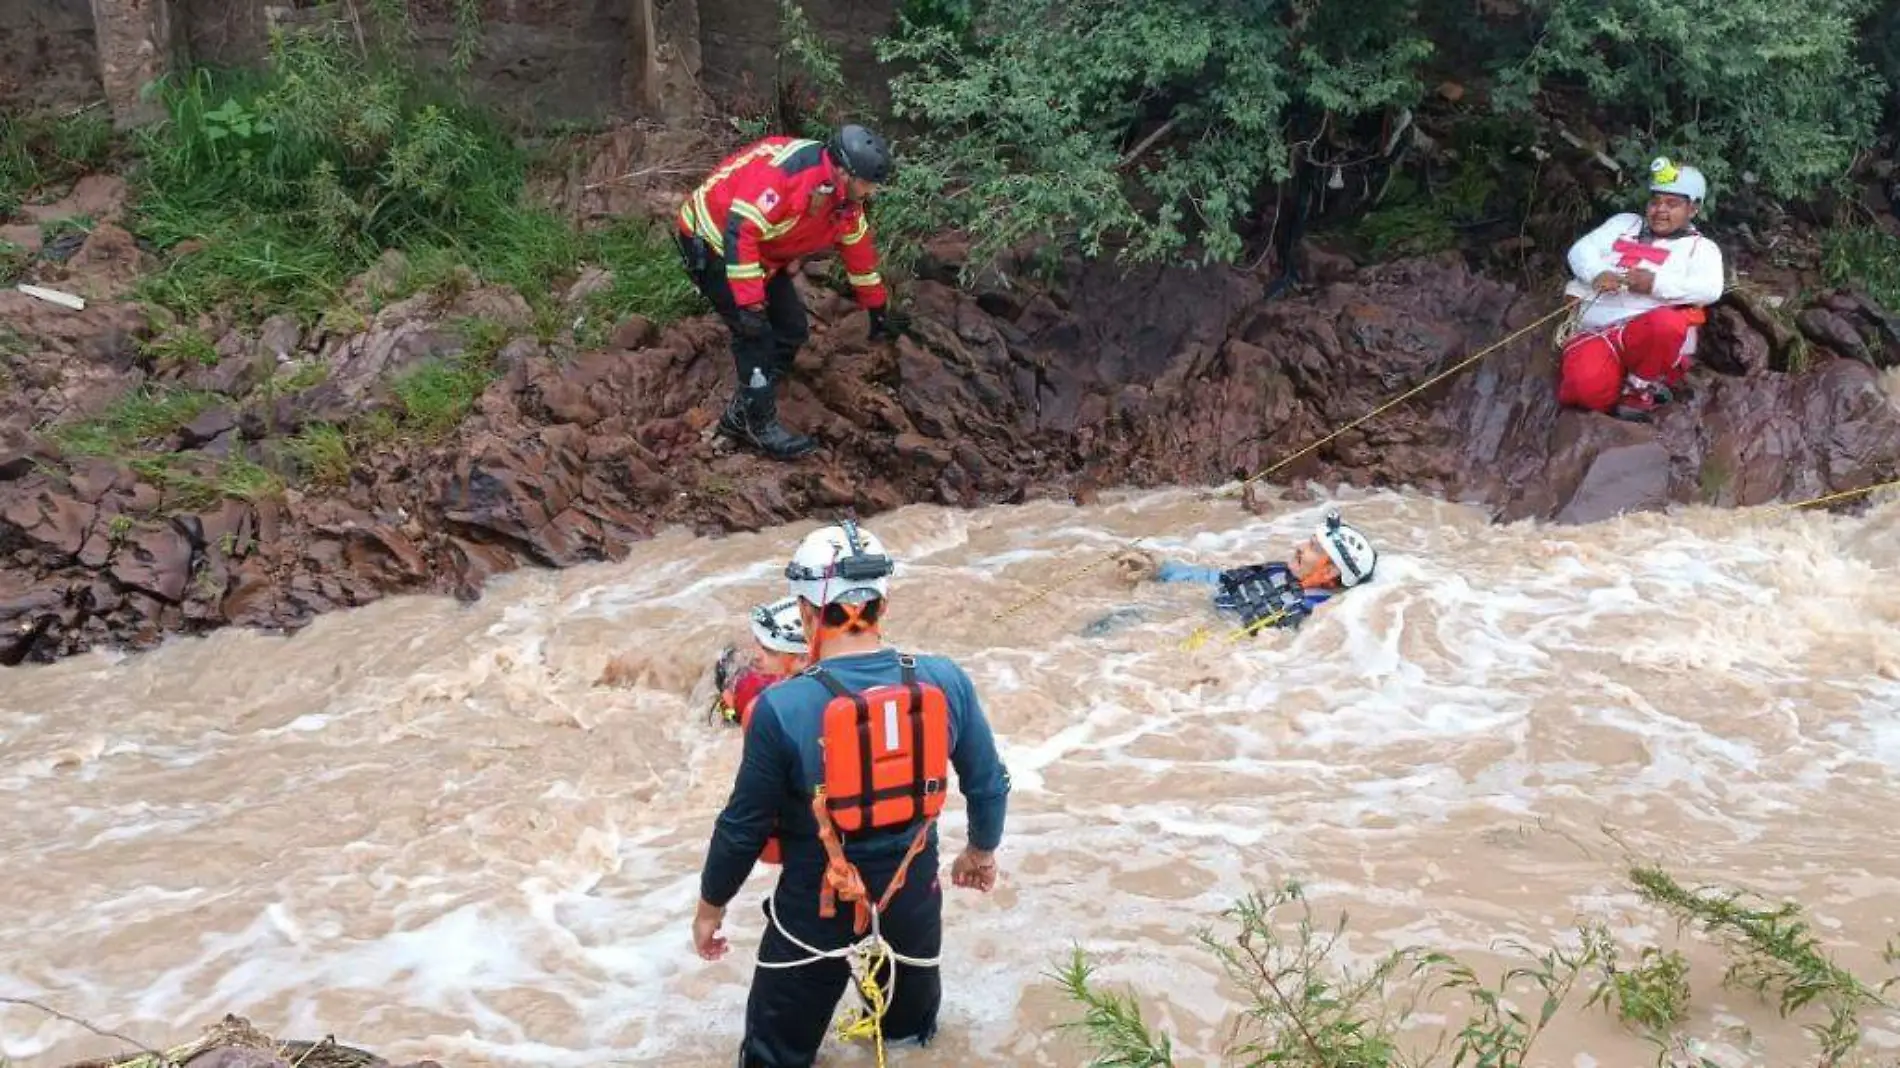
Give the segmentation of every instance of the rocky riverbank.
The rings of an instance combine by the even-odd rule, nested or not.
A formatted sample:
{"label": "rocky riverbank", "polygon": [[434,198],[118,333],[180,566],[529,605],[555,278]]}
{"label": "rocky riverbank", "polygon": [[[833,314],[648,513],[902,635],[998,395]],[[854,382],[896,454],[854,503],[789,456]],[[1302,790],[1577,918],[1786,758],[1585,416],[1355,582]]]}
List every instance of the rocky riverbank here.
{"label": "rocky riverbank", "polygon": [[[295,629],[319,613],[413,590],[477,597],[487,577],[522,565],[563,566],[610,557],[671,523],[711,533],[851,510],[865,515],[917,500],[963,505],[1085,495],[1102,486],[1217,482],[1268,466],[1557,307],[1556,291],[1529,293],[1472,272],[1457,254],[1364,267],[1309,245],[1302,293],[1265,301],[1266,277],[1240,270],[1118,272],[1076,266],[1059,285],[959,289],[947,283],[960,255],[956,240],[939,241],[905,295],[916,323],[897,343],[866,343],[866,319],[811,266],[801,280],[815,334],[782,396],[783,417],[822,441],[819,453],[788,466],[733,452],[710,432],[729,390],[730,360],[718,321],[702,316],[661,328],[636,317],[612,325],[602,346],[577,350],[570,334],[538,332],[520,295],[470,279],[386,303],[376,277],[403,269],[395,256],[349,288],[347,314],[308,330],[287,317],[221,333],[190,354],[167,348],[129,291],[148,255],[119,224],[124,190],[113,178],[88,178],[61,204],[31,209],[34,239],[65,213],[90,221],[84,234],[33,243],[36,279],[89,299],[79,312],[13,291],[0,297],[0,662],[44,661],[104,644],[148,648],[168,634],[237,626]],[[1900,413],[1880,376],[1900,362],[1900,320],[1853,292],[1823,292],[1799,307],[1741,285],[1715,311],[1691,397],[1646,426],[1558,410],[1552,394],[1554,322],[1278,471],[1272,481],[1404,485],[1491,507],[1499,518],[1584,522],[1681,501],[1733,507],[1810,497],[1891,478],[1900,464]],[[395,408],[389,382],[417,365],[477,355],[493,377],[466,420],[435,435],[367,437],[321,458],[328,479],[278,478],[286,443],[307,429],[372,419]],[[117,449],[91,447],[69,428],[109,416]]]}

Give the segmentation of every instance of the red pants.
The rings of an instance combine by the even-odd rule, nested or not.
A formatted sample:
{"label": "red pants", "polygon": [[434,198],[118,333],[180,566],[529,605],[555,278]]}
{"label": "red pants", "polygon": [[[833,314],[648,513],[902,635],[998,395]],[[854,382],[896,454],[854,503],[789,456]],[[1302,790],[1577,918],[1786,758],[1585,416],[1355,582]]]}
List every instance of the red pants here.
{"label": "red pants", "polygon": [[1566,344],[1562,356],[1558,397],[1559,404],[1608,413],[1623,396],[1629,376],[1672,387],[1679,386],[1691,362],[1682,351],[1690,330],[1706,320],[1702,309],[1689,306],[1663,306],[1596,332],[1578,334]]}

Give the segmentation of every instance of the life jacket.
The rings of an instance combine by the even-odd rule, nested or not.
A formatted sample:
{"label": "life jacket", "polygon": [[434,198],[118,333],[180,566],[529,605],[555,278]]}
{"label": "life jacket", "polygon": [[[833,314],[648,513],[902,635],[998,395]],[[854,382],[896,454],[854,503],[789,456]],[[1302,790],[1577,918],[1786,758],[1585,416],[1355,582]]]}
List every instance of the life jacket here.
{"label": "life jacket", "polygon": [[1288,567],[1278,562],[1225,570],[1221,572],[1218,592],[1215,596],[1216,607],[1239,615],[1245,628],[1256,629],[1267,626],[1296,628],[1311,612],[1313,603],[1324,600],[1323,596],[1310,599]]}
{"label": "life jacket", "polygon": [[838,898],[856,903],[855,930],[861,935],[868,929],[872,907],[860,872],[845,858],[841,838],[916,828],[909,847],[875,909],[882,910],[903,885],[909,865],[928,843],[931,827],[947,799],[950,741],[948,700],[940,688],[917,677],[915,658],[900,653],[901,682],[879,685],[857,692],[848,690],[818,664],[805,671],[834,695],[823,710],[821,744],[823,780],[814,791],[812,810],[829,859],[820,899],[820,917],[834,916]]}
{"label": "life jacket", "polygon": [[730,711],[728,720],[735,719],[742,730],[749,725],[753,707],[759,695],[767,688],[787,676],[768,673],[755,667],[749,667],[732,680],[723,692],[724,706]]}
{"label": "life jacket", "polygon": [[[735,718],[743,733],[748,728],[758,696],[768,687],[786,677],[765,672],[751,666],[731,681],[722,693],[723,706],[730,711],[728,722]],[[772,865],[782,864],[782,847],[776,828],[768,837],[759,857],[761,863]]]}

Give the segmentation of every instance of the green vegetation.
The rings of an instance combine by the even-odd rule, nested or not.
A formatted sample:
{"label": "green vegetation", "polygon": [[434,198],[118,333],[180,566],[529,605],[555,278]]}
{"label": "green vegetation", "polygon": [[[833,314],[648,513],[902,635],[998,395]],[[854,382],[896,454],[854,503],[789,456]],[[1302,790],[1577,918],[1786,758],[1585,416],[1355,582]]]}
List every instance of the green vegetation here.
{"label": "green vegetation", "polygon": [[[1555,119],[1578,128],[1629,171],[1658,151],[1693,160],[1712,173],[1718,199],[1751,189],[1783,199],[1815,191],[1845,172],[1900,75],[1900,21],[1868,0],[1824,0],[1800,9],[1754,0],[1694,11],[1644,0],[1533,0],[1492,11],[1394,0],[1347,6],[1304,0],[1027,0],[908,0],[878,55],[891,65],[894,113],[913,127],[899,138],[900,178],[875,208],[883,251],[898,273],[935,229],[962,226],[976,238],[973,265],[1030,245],[1042,265],[1066,251],[1130,260],[1231,260],[1291,225],[1282,215],[1310,203],[1375,257],[1440,252],[1502,219],[1513,225],[1535,209],[1579,225],[1603,204],[1531,204],[1538,170],[1551,154],[1585,155],[1552,134]],[[276,33],[267,65],[244,71],[180,70],[153,88],[165,119],[118,143],[102,110],[61,117],[0,117],[0,212],[46,195],[119,154],[129,163],[134,199],[127,226],[162,253],[138,294],[159,312],[157,333],[141,342],[146,359],[163,374],[216,366],[221,331],[285,311],[334,333],[360,330],[382,305],[423,292],[446,301],[481,283],[514,286],[530,304],[534,337],[597,346],[629,314],[663,322],[702,308],[661,226],[634,218],[582,229],[527,194],[531,175],[561,169],[560,146],[528,148],[519,131],[470,101],[460,81],[481,40],[475,0],[448,5],[459,35],[445,80],[414,67],[415,25],[403,0],[366,0],[351,18]],[[452,432],[495,376],[502,337],[490,323],[462,354],[413,368],[388,384],[391,406],[273,444],[286,475],[345,485],[353,453],[398,439],[436,442]],[[779,0],[781,39],[772,97],[733,122],[746,134],[795,129],[810,136],[864,110],[842,63],[794,0]],[[69,448],[151,460],[156,427],[205,398],[147,392],[105,417],[58,431]],[[1900,305],[1900,242],[1871,229],[1829,234],[1824,267],[1835,283],[1858,282],[1888,305]],[[569,303],[564,294],[591,267],[611,272],[612,280]],[[0,243],[0,282],[27,269],[25,250]],[[1410,154],[1403,133],[1430,124],[1437,151]],[[262,387],[272,397],[312,384],[280,378]],[[249,476],[211,482],[251,491],[266,484]],[[92,225],[85,219],[53,223],[44,237]],[[1443,97],[1434,90],[1449,77],[1464,87]]]}
{"label": "green vegetation", "polygon": [[56,428],[49,435],[66,454],[81,456],[122,456],[137,452],[169,438],[219,401],[216,394],[178,389],[158,389],[141,387],[122,397],[97,417]]}
{"label": "green vegetation", "polygon": [[[958,224],[979,235],[979,261],[1026,241],[1051,241],[1087,256],[1232,260],[1249,235],[1274,226],[1274,189],[1306,166],[1361,209],[1383,203],[1384,163],[1404,150],[1388,141],[1404,109],[1439,109],[1465,125],[1509,118],[1522,126],[1500,149],[1515,151],[1520,180],[1536,167],[1530,144],[1560,145],[1538,115],[1588,121],[1606,132],[1597,148],[1621,163],[1632,184],[1657,152],[1697,162],[1713,180],[1712,204],[1749,188],[1780,198],[1808,195],[1843,175],[1872,134],[1885,86],[1877,71],[1900,72],[1892,21],[1872,0],[1823,0],[1800,6],[1757,0],[1691,8],[1642,0],[1534,0],[1493,13],[1405,0],[1343,6],[1300,0],[1095,0],[1004,4],[979,0],[911,0],[879,54],[903,70],[893,81],[894,109],[922,129],[904,144],[905,168],[882,213],[885,228],[915,233]],[[1403,204],[1362,236],[1384,249],[1443,247],[1457,218]],[[1472,84],[1472,101],[1450,108],[1425,93],[1449,74]],[[1495,153],[1463,160],[1495,168]],[[1496,179],[1472,170],[1462,180]]]}
{"label": "green vegetation", "polygon": [[1822,241],[1822,271],[1829,285],[1859,288],[1888,309],[1900,309],[1900,239],[1867,225],[1834,229],[1824,234]]}
{"label": "green vegetation", "polygon": [[[360,331],[385,304],[424,292],[443,304],[483,283],[511,286],[529,302],[536,337],[596,346],[629,314],[664,323],[703,307],[662,227],[637,217],[582,229],[528,194],[530,175],[566,161],[525,147],[521,134],[472,104],[456,80],[429,79],[408,59],[416,30],[401,0],[374,0],[361,8],[364,23],[334,21],[274,35],[269,64],[256,70],[176,72],[152,87],[165,118],[116,145],[102,112],[63,119],[0,118],[0,216],[27,200],[64,191],[61,185],[123,148],[133,195],[127,227],[160,250],[160,268],[140,281],[137,295],[153,309],[157,329],[138,343],[148,365],[167,377],[218,365],[221,331],[285,312],[333,333]],[[354,452],[400,440],[437,441],[452,432],[496,373],[496,359],[512,328],[480,321],[463,323],[466,351],[415,367],[387,384],[391,405],[336,425],[319,424],[265,444],[266,463],[235,459],[211,466],[168,451],[174,432],[211,405],[260,402],[268,424],[277,399],[319,383],[328,370],[313,360],[277,374],[251,397],[224,397],[181,389],[142,388],[97,417],[48,431],[69,456],[107,456],[129,461],[166,489],[168,499],[197,500],[218,493],[247,497],[276,492],[288,476],[332,486],[347,485]],[[464,72],[479,39],[475,2],[454,0],[458,39],[451,75]],[[22,248],[0,245],[0,280],[12,281],[30,262]],[[569,305],[563,294],[590,267],[612,277]],[[90,226],[90,220],[66,220],[50,230]],[[360,294],[348,284],[360,275],[369,281]]]}
{"label": "green vegetation", "polygon": [[1642,0],[1539,0],[1530,7],[1538,16],[1534,44],[1505,69],[1500,87],[1511,107],[1530,108],[1538,91],[1558,80],[1581,88],[1621,120],[1610,149],[1621,162],[1640,171],[1657,149],[1700,162],[1716,190],[1752,181],[1777,198],[1806,195],[1842,173],[1870,138],[1884,91],[1876,72],[1859,58],[1861,25],[1877,12],[1878,0],[1813,0],[1799,5],[1753,0],[1689,9]]}
{"label": "green vegetation", "polygon": [[[1586,991],[1583,1010],[1601,1006],[1658,1049],[1656,1065],[1709,1068],[1715,1063],[1689,1054],[1677,1029],[1686,1018],[1690,996],[1688,961],[1680,952],[1647,946],[1627,964],[1608,928],[1595,922],[1580,927],[1576,947],[1538,951],[1514,941],[1505,945],[1523,959],[1491,984],[1449,954],[1403,946],[1357,972],[1337,964],[1336,951],[1348,923],[1343,913],[1329,930],[1320,928],[1299,885],[1291,882],[1268,895],[1249,897],[1224,914],[1232,933],[1202,932],[1201,938],[1248,1000],[1227,1053],[1234,1064],[1288,1068],[1392,1068],[1438,1064],[1525,1068],[1537,1038],[1579,991]],[[1804,1026],[1816,1043],[1816,1068],[1845,1068],[1860,1042],[1859,1012],[1891,1007],[1874,988],[1833,962],[1815,938],[1799,904],[1757,902],[1736,889],[1687,889],[1658,867],[1637,864],[1628,871],[1629,884],[1644,901],[1715,938],[1733,961],[1722,982],[1774,998],[1783,1017],[1817,1005],[1827,1020]],[[1171,1068],[1173,1041],[1149,1028],[1133,995],[1103,989],[1093,980],[1094,968],[1080,948],[1054,976],[1082,1014],[1066,1025],[1083,1034],[1098,1066]],[[1448,1022],[1448,1036],[1430,1051],[1415,1055],[1400,1038],[1421,1004],[1448,991],[1473,1006],[1463,1024]],[[1900,952],[1889,944],[1887,962],[1900,964]]]}
{"label": "green vegetation", "polygon": [[339,488],[347,486],[353,465],[351,444],[344,429],[327,422],[308,425],[287,443],[289,455],[312,484],[327,488]]}
{"label": "green vegetation", "polygon": [[174,449],[176,435],[198,416],[226,400],[215,394],[192,390],[141,387],[125,395],[96,417],[53,428],[47,435],[68,458],[101,457],[123,460],[139,475],[160,489],[164,498],[160,508],[189,510],[205,507],[223,496],[253,500],[281,493],[284,481],[276,473],[236,453],[222,458]]}
{"label": "green vegetation", "polygon": [[103,165],[111,155],[114,134],[108,117],[99,111],[89,111],[64,117],[30,116],[0,113],[0,220],[14,213],[23,203],[30,203],[46,187],[59,186]]}
{"label": "green vegetation", "polygon": [[392,248],[405,251],[411,269],[393,298],[437,285],[465,265],[482,281],[513,286],[537,306],[556,299],[549,289],[590,263],[631,273],[592,309],[603,315],[636,312],[664,321],[692,309],[691,289],[660,270],[669,249],[631,224],[587,234],[522,195],[532,160],[504,127],[447,91],[427,84],[406,64],[380,62],[374,50],[360,50],[342,23],[275,39],[269,74],[192,72],[159,87],[168,119],[140,133],[139,230],[175,255],[144,287],[145,297],[185,317],[228,307],[249,318],[288,308],[310,321],[341,299],[343,284]]}
{"label": "green vegetation", "polygon": [[506,329],[490,322],[475,321],[463,324],[467,348],[452,358],[431,360],[401,375],[391,385],[400,408],[400,424],[425,440],[436,440],[454,431],[498,372],[495,357],[507,339]]}

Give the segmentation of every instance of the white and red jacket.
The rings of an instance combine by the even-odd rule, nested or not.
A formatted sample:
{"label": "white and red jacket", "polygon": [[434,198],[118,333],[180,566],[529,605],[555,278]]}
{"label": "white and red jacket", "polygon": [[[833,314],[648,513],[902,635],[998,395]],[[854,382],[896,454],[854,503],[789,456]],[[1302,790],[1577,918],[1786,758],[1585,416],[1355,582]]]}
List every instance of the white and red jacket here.
{"label": "white and red jacket", "polygon": [[[1568,252],[1568,262],[1574,276],[1566,286],[1566,293],[1586,301],[1577,327],[1586,331],[1600,330],[1661,306],[1678,305],[1708,306],[1721,298],[1726,282],[1722,253],[1716,244],[1689,228],[1667,238],[1648,235],[1643,215],[1621,212],[1575,242]],[[1591,283],[1603,271],[1625,272],[1639,267],[1654,273],[1654,284],[1649,295],[1626,290],[1597,295]],[[1692,332],[1688,351],[1693,351],[1694,337]]]}

